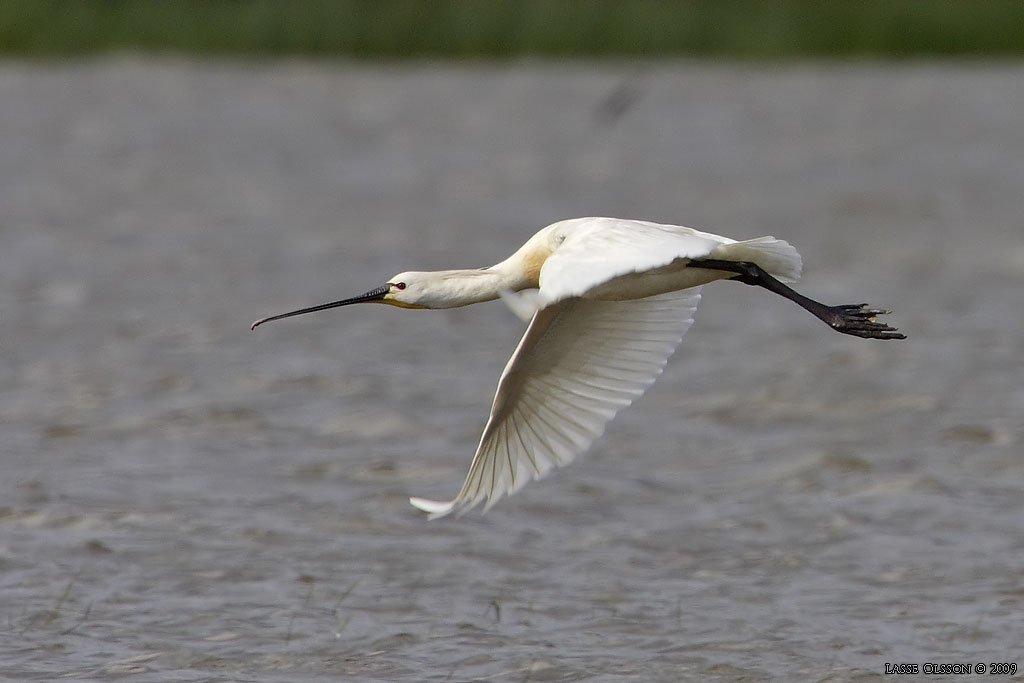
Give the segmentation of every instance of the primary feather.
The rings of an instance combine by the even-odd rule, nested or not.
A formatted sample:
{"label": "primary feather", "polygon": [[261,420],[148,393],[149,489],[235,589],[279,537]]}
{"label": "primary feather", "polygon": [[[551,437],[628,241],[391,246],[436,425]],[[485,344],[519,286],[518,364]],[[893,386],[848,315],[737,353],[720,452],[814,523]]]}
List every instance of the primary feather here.
{"label": "primary feather", "polygon": [[655,381],[691,323],[701,294],[697,290],[666,293],[636,301],[596,301],[578,298],[564,300],[538,311],[501,375],[491,411],[462,489],[452,501],[442,502],[413,498],[412,504],[438,518],[457,509],[463,511],[486,501],[486,510],[506,494],[513,493],[529,481],[543,476],[555,466],[565,466],[591,445],[618,411],[632,403]]}

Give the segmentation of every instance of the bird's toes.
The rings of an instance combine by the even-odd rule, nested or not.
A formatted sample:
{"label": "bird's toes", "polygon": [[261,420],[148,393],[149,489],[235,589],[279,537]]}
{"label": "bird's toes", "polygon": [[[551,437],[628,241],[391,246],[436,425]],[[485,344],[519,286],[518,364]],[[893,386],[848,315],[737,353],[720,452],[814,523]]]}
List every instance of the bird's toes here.
{"label": "bird's toes", "polygon": [[876,316],[883,315],[891,313],[891,310],[874,308],[869,307],[865,302],[864,304],[852,304],[842,305],[834,308],[840,309],[844,315],[852,317],[872,319]]}
{"label": "bird's toes", "polygon": [[836,330],[843,333],[864,338],[887,339],[905,339],[906,337],[893,327],[877,321],[875,317],[892,312],[885,309],[870,308],[867,304],[848,304],[832,307],[831,311],[834,315],[831,325]]}

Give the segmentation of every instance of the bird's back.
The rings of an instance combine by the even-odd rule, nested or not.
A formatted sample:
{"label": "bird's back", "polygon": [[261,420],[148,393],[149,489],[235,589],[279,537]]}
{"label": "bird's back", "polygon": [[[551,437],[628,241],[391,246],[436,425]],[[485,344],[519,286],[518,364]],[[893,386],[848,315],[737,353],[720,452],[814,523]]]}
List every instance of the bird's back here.
{"label": "bird's back", "polygon": [[686,269],[684,264],[691,259],[706,258],[752,261],[782,279],[792,280],[799,276],[801,262],[799,254],[786,242],[769,237],[740,241],[678,225],[666,225],[644,221],[603,217],[588,217],[560,221],[541,230],[523,247],[532,249],[534,254],[545,254],[537,278],[542,301],[550,304],[567,298],[578,297],[616,300],[635,299],[698,286],[730,275],[707,270]]}

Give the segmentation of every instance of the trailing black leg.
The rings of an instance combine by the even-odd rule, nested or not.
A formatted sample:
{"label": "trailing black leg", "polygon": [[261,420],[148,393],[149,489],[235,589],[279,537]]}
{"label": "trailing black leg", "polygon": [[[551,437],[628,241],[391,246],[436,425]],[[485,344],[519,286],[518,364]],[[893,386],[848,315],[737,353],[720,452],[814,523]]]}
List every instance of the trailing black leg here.
{"label": "trailing black leg", "polygon": [[876,316],[891,313],[887,310],[870,308],[865,304],[851,304],[835,306],[828,306],[802,295],[770,275],[754,262],[733,261],[712,259],[689,260],[686,267],[692,267],[718,270],[735,273],[735,277],[729,278],[749,285],[761,287],[780,295],[796,303],[839,332],[865,338],[884,339],[905,339],[906,337],[894,328],[876,321]]}

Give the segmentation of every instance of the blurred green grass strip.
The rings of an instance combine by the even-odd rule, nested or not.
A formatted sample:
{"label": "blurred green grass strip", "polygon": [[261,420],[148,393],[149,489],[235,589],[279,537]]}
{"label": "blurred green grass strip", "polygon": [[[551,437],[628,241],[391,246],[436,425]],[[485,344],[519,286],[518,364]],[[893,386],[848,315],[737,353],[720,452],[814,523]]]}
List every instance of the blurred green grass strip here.
{"label": "blurred green grass strip", "polygon": [[608,57],[700,56],[758,58],[866,56],[883,57],[990,55],[1024,55],[1024,0],[371,0],[0,0],[0,54],[23,56],[69,56],[122,50],[252,56],[302,55],[400,59],[409,58]]}

